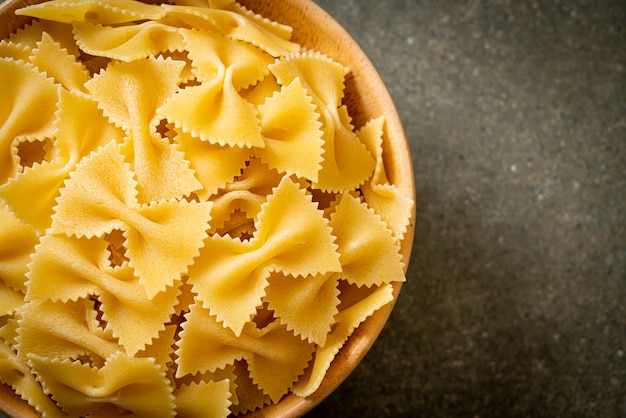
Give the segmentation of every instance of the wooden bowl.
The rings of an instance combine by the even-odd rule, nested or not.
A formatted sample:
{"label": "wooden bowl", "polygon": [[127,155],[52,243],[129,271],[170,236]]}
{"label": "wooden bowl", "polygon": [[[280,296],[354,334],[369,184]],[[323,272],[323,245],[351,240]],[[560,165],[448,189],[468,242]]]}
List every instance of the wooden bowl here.
{"label": "wooden bowl", "polygon": [[[352,70],[346,81],[346,97],[343,101],[348,107],[355,126],[361,126],[370,119],[383,115],[386,121],[383,151],[386,172],[389,180],[411,198],[415,196],[414,174],[410,152],[401,121],[388,91],[374,66],[353,38],[330,16],[311,0],[239,0],[246,7],[271,19],[293,27],[293,40],[305,47],[320,51]],[[312,409],[335,390],[352,372],[370,349],[387,321],[401,288],[401,283],[393,282],[395,300],[377,311],[357,328],[337,355],[318,390],[310,396],[303,398],[290,393],[279,402],[247,415],[251,417],[271,416],[280,417],[298,417]],[[41,2],[43,0],[7,0],[0,4],[0,39],[7,37],[11,32],[27,23],[30,19],[13,15],[15,10],[24,6]],[[21,418],[40,416],[26,403],[20,399],[8,386],[0,384],[0,410],[12,417]],[[413,241],[415,213],[413,213],[401,247],[405,269],[408,265]]]}

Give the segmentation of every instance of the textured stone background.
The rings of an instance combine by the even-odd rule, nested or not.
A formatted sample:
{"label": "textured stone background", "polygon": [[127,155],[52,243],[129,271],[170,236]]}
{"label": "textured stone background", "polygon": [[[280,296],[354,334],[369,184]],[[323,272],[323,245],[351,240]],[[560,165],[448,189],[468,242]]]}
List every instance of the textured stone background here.
{"label": "textured stone background", "polygon": [[403,290],[386,328],[362,364],[335,393],[308,415],[312,417],[395,417],[399,416],[452,417],[626,417],[626,2],[605,0],[587,1],[316,0],[350,32],[375,64],[394,98],[409,139],[414,162],[417,191],[417,226],[412,260]]}

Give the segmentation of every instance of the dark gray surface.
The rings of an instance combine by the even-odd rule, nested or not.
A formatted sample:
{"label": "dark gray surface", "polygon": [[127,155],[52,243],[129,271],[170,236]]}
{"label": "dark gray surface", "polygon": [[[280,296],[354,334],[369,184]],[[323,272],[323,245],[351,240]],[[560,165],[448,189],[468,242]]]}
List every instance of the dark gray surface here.
{"label": "dark gray surface", "polygon": [[339,389],[308,416],[537,417],[626,417],[626,2],[611,1],[463,1],[321,0],[317,1],[349,31],[377,66],[399,109],[412,149],[417,191],[417,226],[412,260],[402,292],[386,328],[362,364]]}

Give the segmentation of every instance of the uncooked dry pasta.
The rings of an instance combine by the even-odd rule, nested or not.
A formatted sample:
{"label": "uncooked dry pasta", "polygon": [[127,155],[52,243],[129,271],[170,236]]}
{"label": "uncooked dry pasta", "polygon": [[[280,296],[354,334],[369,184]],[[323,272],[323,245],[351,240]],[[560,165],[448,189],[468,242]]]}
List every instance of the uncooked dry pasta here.
{"label": "uncooked dry pasta", "polygon": [[381,155],[385,118],[377,118],[357,129],[343,100],[347,68],[319,52],[306,50],[291,40],[291,28],[259,16],[231,0],[181,0],[159,6],[131,0],[54,0],[20,9],[17,13],[35,19],[0,42],[0,82],[5,87],[0,117],[0,379],[45,417],[109,417],[114,416],[165,417],[224,416],[242,414],[281,400],[289,392],[305,397],[316,391],[337,353],[360,323],[393,299],[392,283],[405,281],[399,246],[409,223],[412,201],[387,179]]}

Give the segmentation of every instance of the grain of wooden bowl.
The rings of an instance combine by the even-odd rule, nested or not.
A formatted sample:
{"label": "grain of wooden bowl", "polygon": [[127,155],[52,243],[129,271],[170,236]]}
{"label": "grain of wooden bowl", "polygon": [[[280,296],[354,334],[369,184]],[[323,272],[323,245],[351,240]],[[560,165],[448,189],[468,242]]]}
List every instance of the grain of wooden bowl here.
{"label": "grain of wooden bowl", "polygon": [[[355,126],[361,126],[370,119],[383,115],[386,120],[383,153],[385,166],[389,180],[411,198],[415,196],[414,176],[410,152],[401,121],[389,92],[374,66],[363,51],[344,28],[311,0],[239,0],[246,7],[271,19],[293,27],[293,40],[305,47],[320,51],[345,66],[349,67],[351,71],[346,80],[346,95],[344,102],[348,107]],[[253,417],[269,416],[276,417],[291,417],[300,416],[311,410],[334,391],[353,371],[369,350],[379,335],[393,308],[395,298],[360,325],[337,355],[318,390],[306,398],[299,397],[293,394],[286,395],[280,402],[247,415]],[[0,4],[0,38],[5,38],[16,29],[27,23],[30,19],[14,15],[14,11],[24,6],[41,2],[41,0],[7,0]],[[12,418],[37,417],[37,413],[6,386],[0,384],[0,410]],[[413,239],[415,214],[413,214],[401,247],[405,269],[409,261]],[[396,300],[401,288],[401,283],[395,282],[394,293]]]}

